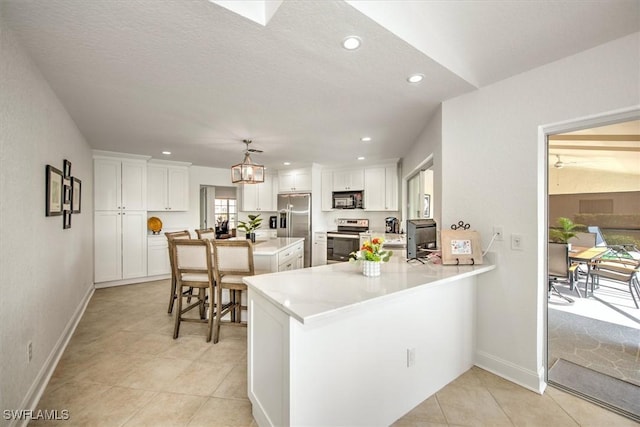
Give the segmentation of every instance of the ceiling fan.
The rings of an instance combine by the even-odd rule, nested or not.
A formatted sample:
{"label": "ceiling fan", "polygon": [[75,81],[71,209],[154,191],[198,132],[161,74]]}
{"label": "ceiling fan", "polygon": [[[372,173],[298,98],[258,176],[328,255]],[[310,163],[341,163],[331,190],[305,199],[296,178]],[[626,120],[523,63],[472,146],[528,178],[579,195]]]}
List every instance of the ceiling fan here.
{"label": "ceiling fan", "polygon": [[578,163],[573,161],[571,162],[565,162],[561,160],[560,155],[555,155],[557,159],[553,166],[556,168],[560,169],[567,165],[574,164]]}

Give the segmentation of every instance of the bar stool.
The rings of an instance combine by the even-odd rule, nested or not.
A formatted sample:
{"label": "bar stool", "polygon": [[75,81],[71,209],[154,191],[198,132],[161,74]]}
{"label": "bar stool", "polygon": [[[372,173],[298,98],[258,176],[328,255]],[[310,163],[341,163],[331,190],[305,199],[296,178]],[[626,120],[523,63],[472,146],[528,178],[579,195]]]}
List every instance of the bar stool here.
{"label": "bar stool", "polygon": [[164,233],[167,238],[168,242],[168,247],[170,264],[171,272],[171,282],[170,299],[168,309],[168,313],[171,314],[173,309],[174,302],[177,297],[176,290],[176,283],[175,264],[172,246],[173,241],[177,239],[191,239],[191,236],[188,230],[172,232],[166,232]]}
{"label": "bar stool", "polygon": [[[214,267],[216,283],[216,314],[213,327],[214,331],[213,343],[218,343],[220,327],[223,316],[230,314],[230,321],[223,323],[246,326],[241,319],[242,310],[248,308],[242,305],[242,292],[247,290],[247,285],[242,281],[243,277],[254,275],[253,246],[249,240],[212,240],[214,251]],[[230,303],[222,304],[222,289],[229,290]]]}
{"label": "bar stool", "polygon": [[214,239],[216,238],[216,234],[215,229],[211,228],[208,228],[204,229],[199,229],[195,230],[198,237],[198,239]]}

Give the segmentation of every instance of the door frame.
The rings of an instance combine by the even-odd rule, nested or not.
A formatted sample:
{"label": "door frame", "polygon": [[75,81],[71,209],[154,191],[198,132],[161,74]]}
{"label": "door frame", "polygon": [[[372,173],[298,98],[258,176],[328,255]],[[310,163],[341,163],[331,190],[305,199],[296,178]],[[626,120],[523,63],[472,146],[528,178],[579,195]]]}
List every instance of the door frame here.
{"label": "door frame", "polygon": [[544,125],[538,126],[538,207],[538,277],[545,278],[539,285],[538,294],[539,308],[538,318],[543,320],[538,323],[541,327],[537,335],[542,353],[541,358],[543,364],[544,378],[543,391],[548,383],[548,343],[547,292],[548,284],[547,247],[549,222],[548,213],[548,139],[549,135],[569,132],[609,125],[632,120],[640,120],[640,104],[630,107],[601,113],[580,118]]}

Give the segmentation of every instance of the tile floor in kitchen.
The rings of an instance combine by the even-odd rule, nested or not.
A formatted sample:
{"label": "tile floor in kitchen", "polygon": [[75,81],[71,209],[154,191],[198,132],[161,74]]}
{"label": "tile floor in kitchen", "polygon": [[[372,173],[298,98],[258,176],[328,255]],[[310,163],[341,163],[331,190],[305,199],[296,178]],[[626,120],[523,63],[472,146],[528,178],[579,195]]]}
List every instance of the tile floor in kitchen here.
{"label": "tile floor in kitchen", "polygon": [[[38,405],[39,409],[68,410],[70,419],[66,421],[32,421],[29,425],[130,426],[257,426],[251,415],[251,404],[247,397],[247,367],[246,328],[223,325],[219,344],[206,343],[204,325],[182,323],[179,340],[172,340],[173,317],[167,314],[169,283],[165,280],[96,290]],[[551,387],[541,396],[474,366],[468,371],[397,421],[393,426],[635,426],[639,424]]]}

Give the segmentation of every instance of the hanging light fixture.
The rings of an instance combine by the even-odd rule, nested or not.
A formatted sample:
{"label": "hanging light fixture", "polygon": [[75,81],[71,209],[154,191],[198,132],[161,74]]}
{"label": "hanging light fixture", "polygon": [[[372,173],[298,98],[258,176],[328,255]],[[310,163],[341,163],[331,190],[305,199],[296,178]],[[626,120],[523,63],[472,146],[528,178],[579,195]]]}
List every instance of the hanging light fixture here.
{"label": "hanging light fixture", "polygon": [[261,150],[249,149],[249,144],[253,141],[245,139],[243,142],[246,146],[244,158],[242,162],[231,167],[231,171],[232,183],[250,184],[264,183],[264,165],[254,164],[250,157],[250,152],[256,152],[261,153]]}

